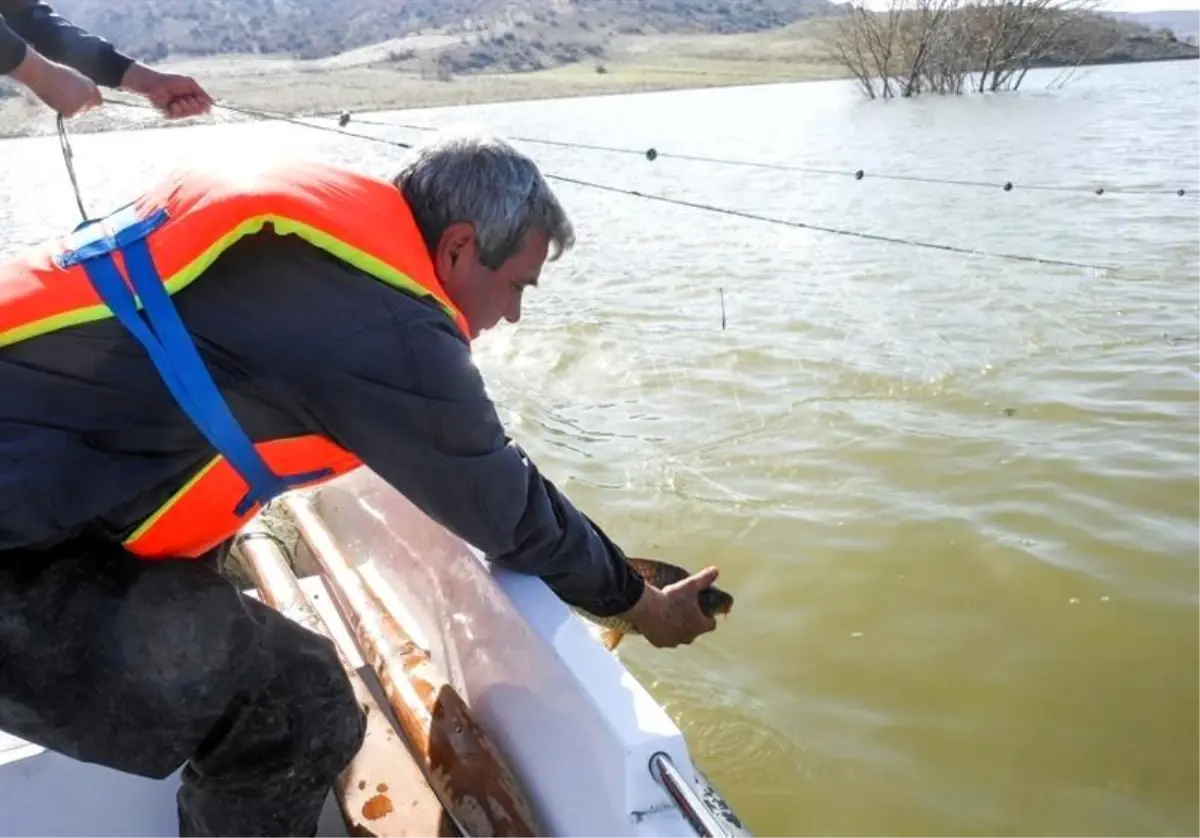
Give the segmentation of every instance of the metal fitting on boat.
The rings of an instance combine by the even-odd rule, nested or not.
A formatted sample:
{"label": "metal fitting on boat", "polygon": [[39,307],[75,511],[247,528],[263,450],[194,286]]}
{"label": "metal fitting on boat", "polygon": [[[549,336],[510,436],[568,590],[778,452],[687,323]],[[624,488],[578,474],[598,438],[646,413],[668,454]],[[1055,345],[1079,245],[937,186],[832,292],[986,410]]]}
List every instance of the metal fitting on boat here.
{"label": "metal fitting on boat", "polygon": [[651,776],[665,788],[680,811],[702,838],[731,838],[732,833],[725,829],[682,775],[678,771],[667,754],[660,751],[653,754],[648,765]]}

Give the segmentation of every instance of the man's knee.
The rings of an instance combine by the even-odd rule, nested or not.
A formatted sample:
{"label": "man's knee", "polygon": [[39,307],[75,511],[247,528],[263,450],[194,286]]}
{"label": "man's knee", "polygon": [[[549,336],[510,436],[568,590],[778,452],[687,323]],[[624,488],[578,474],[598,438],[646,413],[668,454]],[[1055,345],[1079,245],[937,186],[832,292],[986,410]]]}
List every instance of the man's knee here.
{"label": "man's knee", "polygon": [[20,652],[0,666],[0,727],[76,758],[147,776],[164,777],[190,758],[210,773],[249,777],[272,771],[284,776],[295,766],[308,762],[307,776],[321,782],[334,778],[361,746],[366,723],[332,643],[242,593],[198,561],[142,562],[105,545],[94,545],[72,558],[9,560],[0,577],[0,651]]}
{"label": "man's knee", "polygon": [[194,757],[184,774],[180,797],[181,835],[313,835],[329,788],[361,747],[365,733],[365,715],[355,700],[353,690],[331,642],[285,619],[255,602],[251,610],[270,626],[255,654],[257,668],[265,679],[257,693],[242,696]]}
{"label": "man's knee", "polygon": [[366,727],[364,710],[357,702],[352,685],[332,642],[324,637],[312,635],[311,666],[307,690],[304,674],[297,674],[296,694],[304,704],[304,715],[308,737],[307,746],[312,759],[327,760],[331,777],[341,771],[359,751],[364,740]]}
{"label": "man's knee", "polygon": [[[267,690],[284,706],[292,736],[292,762],[315,779],[332,780],[360,750],[365,734],[365,713],[358,704],[352,686],[334,645],[330,640],[272,612],[271,617],[280,620],[268,646],[263,651],[275,668]],[[266,610],[258,603],[253,603],[252,610]]]}
{"label": "man's knee", "polygon": [[137,687],[114,692],[137,696],[146,712],[130,714],[157,719],[165,736],[177,735],[179,747],[189,741],[196,750],[186,753],[167,747],[155,773],[166,773],[188,756],[217,771],[219,765],[239,773],[246,769],[241,756],[261,748],[277,757],[263,764],[291,763],[315,778],[332,778],[356,755],[365,734],[365,721],[333,644],[265,605],[242,594],[227,580],[198,563],[172,562],[146,568],[127,594],[121,635],[126,655],[135,647],[139,666],[117,668]]}

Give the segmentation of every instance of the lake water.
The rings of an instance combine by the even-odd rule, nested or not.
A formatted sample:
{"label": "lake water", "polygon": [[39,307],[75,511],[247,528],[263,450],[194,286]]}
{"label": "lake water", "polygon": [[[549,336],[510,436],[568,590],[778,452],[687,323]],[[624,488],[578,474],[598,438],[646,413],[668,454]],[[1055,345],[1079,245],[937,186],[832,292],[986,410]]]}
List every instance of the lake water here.
{"label": "lake water", "polygon": [[[1020,94],[868,103],[842,81],[406,112],[389,118],[432,126],[470,119],[511,135],[867,172],[865,180],[521,144],[551,173],[811,223],[976,248],[1119,266],[1115,273],[972,257],[787,228],[572,186],[557,187],[578,226],[579,244],[528,298],[524,322],[481,339],[477,356],[511,431],[550,476],[632,554],[652,554],[695,568],[715,562],[738,602],[732,616],[690,649],[658,650],[632,639],[619,652],[683,727],[699,761],[757,834],[1197,834],[1200,439],[1198,324],[1200,137],[1197,62],[1087,69],[1065,89],[1046,89],[1057,73],[1031,73]],[[186,157],[307,151],[387,173],[399,150],[282,124],[245,124],[74,137],[76,163],[88,208],[115,207],[153,175]],[[35,241],[78,220],[56,141],[51,136],[3,142],[0,207],[6,245]],[[1187,196],[1026,191],[1020,184],[1188,189]],[[872,178],[871,172],[1017,183],[1013,192]],[[419,132],[350,126],[406,141]]]}

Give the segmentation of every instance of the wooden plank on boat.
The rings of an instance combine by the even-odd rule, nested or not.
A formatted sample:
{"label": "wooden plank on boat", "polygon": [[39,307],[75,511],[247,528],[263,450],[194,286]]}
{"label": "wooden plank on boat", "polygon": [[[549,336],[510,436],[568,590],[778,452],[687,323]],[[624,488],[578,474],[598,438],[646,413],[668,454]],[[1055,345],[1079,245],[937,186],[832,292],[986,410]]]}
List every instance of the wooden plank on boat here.
{"label": "wooden plank on boat", "polygon": [[464,700],[402,629],[399,623],[372,594],[307,500],[290,496],[283,501],[300,535],[296,557],[308,556],[319,566],[344,620],[376,674],[408,742],[447,811],[472,836],[541,836],[533,811],[505,758],[472,716]]}
{"label": "wooden plank on boat", "polygon": [[358,702],[366,715],[366,735],[360,751],[335,782],[334,793],[350,836],[456,836],[460,834],[426,780],[405,743],[373,695],[362,674],[363,664],[332,604],[332,600],[320,579],[297,580],[277,540],[263,529],[252,526],[245,529],[238,545],[246,568],[258,586],[260,599],[297,623],[330,639],[337,649]]}

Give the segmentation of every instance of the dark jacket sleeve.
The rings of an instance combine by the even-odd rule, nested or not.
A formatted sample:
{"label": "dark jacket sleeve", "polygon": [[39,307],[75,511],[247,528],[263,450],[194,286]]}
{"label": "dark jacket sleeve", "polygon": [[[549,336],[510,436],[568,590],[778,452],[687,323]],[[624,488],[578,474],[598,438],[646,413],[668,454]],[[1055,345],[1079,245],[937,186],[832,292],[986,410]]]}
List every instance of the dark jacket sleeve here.
{"label": "dark jacket sleeve", "polygon": [[437,522],[480,550],[495,564],[542,578],[563,601],[604,617],[630,608],[642,594],[644,582],[628,565],[621,550],[545,478],[521,448],[507,437],[467,345],[440,312],[427,317],[368,328],[307,368],[303,384],[305,408],[330,437],[349,450]]}
{"label": "dark jacket sleeve", "polygon": [[10,74],[24,59],[29,44],[50,60],[73,67],[100,85],[112,88],[118,87],[123,76],[133,59],[119,52],[111,43],[76,26],[55,13],[50,6],[37,0],[0,0],[0,74]]}

